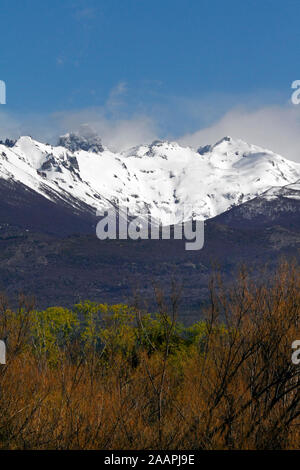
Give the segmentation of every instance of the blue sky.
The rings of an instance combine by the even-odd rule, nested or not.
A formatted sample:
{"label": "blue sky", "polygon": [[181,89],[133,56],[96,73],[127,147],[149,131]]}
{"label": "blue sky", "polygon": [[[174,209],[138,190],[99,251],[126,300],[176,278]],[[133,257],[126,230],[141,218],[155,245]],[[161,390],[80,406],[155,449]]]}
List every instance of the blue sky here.
{"label": "blue sky", "polygon": [[34,134],[49,136],[72,125],[76,127],[82,122],[97,122],[97,114],[102,126],[111,127],[117,132],[119,123],[145,125],[144,139],[152,138],[152,134],[161,137],[177,137],[209,127],[234,110],[242,108],[248,113],[275,106],[285,110],[291,94],[291,82],[300,77],[300,26],[300,1],[252,0],[158,0],[1,0],[1,28],[0,79],[5,80],[7,87],[7,105],[1,106],[0,133],[13,134],[21,130]]}

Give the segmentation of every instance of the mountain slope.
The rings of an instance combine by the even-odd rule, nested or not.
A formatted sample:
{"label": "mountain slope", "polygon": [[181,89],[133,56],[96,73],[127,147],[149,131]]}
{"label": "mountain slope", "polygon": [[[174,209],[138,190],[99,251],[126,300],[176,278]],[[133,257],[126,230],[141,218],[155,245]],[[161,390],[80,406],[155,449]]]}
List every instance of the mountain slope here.
{"label": "mountain slope", "polygon": [[259,227],[267,226],[277,224],[283,227],[295,229],[300,233],[300,179],[295,183],[280,187],[276,186],[269,189],[260,195],[249,201],[231,210],[225,212],[218,217],[224,223],[229,224],[233,227],[244,227],[257,229]]}
{"label": "mountain slope", "polygon": [[[208,285],[210,277],[217,265],[226,282],[230,284],[235,276],[241,264],[245,263],[255,278],[262,279],[261,268],[264,276],[269,276],[282,256],[290,260],[296,258],[299,262],[300,246],[300,230],[281,224],[280,220],[270,221],[265,225],[255,225],[252,220],[247,220],[240,226],[235,225],[239,217],[234,214],[241,207],[234,207],[229,211],[205,222],[205,241],[203,249],[198,251],[185,251],[185,240],[99,240],[94,234],[63,237],[28,231],[12,226],[0,226],[0,291],[5,291],[12,301],[16,301],[18,292],[35,295],[38,306],[63,305],[70,307],[73,303],[86,299],[103,302],[117,303],[131,301],[136,290],[141,294],[143,300],[151,305],[153,298],[153,282],[157,283],[167,294],[173,277],[183,286],[182,302],[184,314],[189,316],[181,319],[186,322],[199,320],[200,308],[208,297]],[[286,224],[288,213],[282,213],[281,221]]]}
{"label": "mountain slope", "polygon": [[68,134],[60,138],[58,147],[40,143],[28,137],[21,137],[16,143],[0,144],[0,180],[20,184],[39,196],[57,205],[67,208],[69,212],[79,216],[85,214],[95,215],[95,209],[108,207],[109,203],[119,201],[121,206],[127,206],[133,215],[148,214],[165,224],[173,224],[194,217],[200,219],[212,218],[235,206],[255,198],[274,186],[281,187],[296,182],[300,177],[300,165],[290,161],[268,150],[226,137],[212,146],[201,147],[197,152],[191,148],[183,147],[176,143],[155,141],[150,145],[139,146],[122,153],[114,153],[104,147],[97,136],[82,137],[75,134]]}

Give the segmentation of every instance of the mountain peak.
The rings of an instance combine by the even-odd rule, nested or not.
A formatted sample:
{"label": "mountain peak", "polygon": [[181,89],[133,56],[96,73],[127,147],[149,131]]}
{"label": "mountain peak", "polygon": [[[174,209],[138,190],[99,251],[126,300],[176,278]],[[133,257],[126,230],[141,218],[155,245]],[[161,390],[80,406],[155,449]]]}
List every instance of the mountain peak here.
{"label": "mountain peak", "polygon": [[104,150],[100,137],[95,133],[90,131],[83,134],[77,132],[73,132],[60,136],[58,142],[58,146],[62,146],[66,148],[73,153],[80,150],[97,153],[102,153]]}
{"label": "mountain peak", "polygon": [[232,137],[228,136],[224,136],[222,139],[218,140],[215,144],[211,145],[210,144],[202,146],[200,146],[197,150],[197,152],[201,155],[203,155],[210,152],[217,147],[222,145],[223,144],[227,145],[225,144],[229,143],[232,144],[234,143],[234,139]]}
{"label": "mountain peak", "polygon": [[216,142],[217,143],[213,146],[216,146],[224,142],[233,142],[233,138],[229,136],[224,136],[223,138]]}
{"label": "mountain peak", "polygon": [[11,148],[15,145],[16,141],[17,140],[6,138],[4,141],[0,140],[0,145],[3,145],[7,147]]}
{"label": "mountain peak", "polygon": [[[196,151],[190,147],[184,147],[175,142],[155,141],[120,153],[104,150],[99,136],[85,127],[84,132],[70,133],[60,138],[58,147],[37,142],[29,137],[20,137],[13,149],[1,147],[0,170],[0,178],[21,183],[56,203],[58,197],[72,205],[76,210],[83,205],[91,210],[98,207],[106,207],[109,201],[118,200],[120,204],[129,208],[131,213],[140,214],[149,214],[166,225],[181,221],[183,207],[191,209],[194,218],[205,219],[213,217],[234,206],[254,198],[274,186],[285,186],[300,180],[300,164],[286,160],[281,156],[257,146],[226,136],[214,145],[210,145]],[[199,153],[205,156],[199,159]],[[69,151],[63,150],[62,145]]]}

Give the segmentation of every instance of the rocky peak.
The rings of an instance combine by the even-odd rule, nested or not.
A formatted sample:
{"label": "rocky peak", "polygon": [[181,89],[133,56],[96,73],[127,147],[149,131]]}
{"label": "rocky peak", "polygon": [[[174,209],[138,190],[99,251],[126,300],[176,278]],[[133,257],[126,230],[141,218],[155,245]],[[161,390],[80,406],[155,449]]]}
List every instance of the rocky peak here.
{"label": "rocky peak", "polygon": [[102,153],[104,150],[100,137],[95,133],[89,132],[88,134],[82,135],[79,133],[68,133],[60,137],[58,141],[58,145],[67,148],[69,151],[74,152],[81,150],[97,153]]}

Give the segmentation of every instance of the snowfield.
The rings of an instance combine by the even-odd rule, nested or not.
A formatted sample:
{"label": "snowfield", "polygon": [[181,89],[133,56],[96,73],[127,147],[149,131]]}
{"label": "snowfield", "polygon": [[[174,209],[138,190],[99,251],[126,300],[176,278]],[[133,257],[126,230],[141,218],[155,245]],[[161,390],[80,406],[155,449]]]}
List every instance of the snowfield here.
{"label": "snowfield", "polygon": [[121,153],[115,153],[102,146],[99,137],[83,138],[75,134],[68,134],[60,138],[59,145],[55,146],[47,145],[34,140],[30,137],[20,137],[14,145],[0,145],[0,177],[6,180],[20,182],[52,201],[72,205],[75,210],[80,210],[82,203],[87,204],[93,212],[106,207],[112,202],[127,207],[132,215],[148,214],[165,225],[176,223],[193,217],[197,219],[208,219],[222,213],[235,205],[239,205],[260,195],[270,198],[280,195],[291,198],[299,198],[300,180],[300,165],[268,150],[226,136],[214,145],[208,145],[197,150],[187,147],[181,147],[177,142],[156,141],[151,144],[133,148]]}

